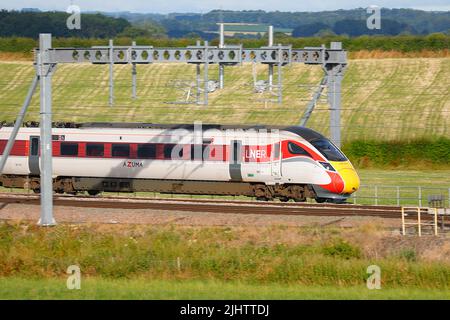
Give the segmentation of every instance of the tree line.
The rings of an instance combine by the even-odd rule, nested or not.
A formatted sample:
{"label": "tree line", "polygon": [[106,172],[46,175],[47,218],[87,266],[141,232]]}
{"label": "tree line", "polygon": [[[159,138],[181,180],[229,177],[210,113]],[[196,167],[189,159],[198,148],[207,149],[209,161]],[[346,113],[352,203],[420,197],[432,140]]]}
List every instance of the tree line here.
{"label": "tree line", "polygon": [[423,35],[440,32],[448,33],[450,29],[450,11],[442,12],[436,12],[408,9],[395,9],[381,8],[381,30],[371,30],[366,27],[366,20],[370,15],[364,7],[355,9],[314,12],[284,12],[278,11],[268,12],[261,10],[238,11],[224,10],[214,10],[204,14],[196,13],[176,13],[165,15],[134,13],[119,13],[118,15],[133,23],[147,21],[156,22],[165,28],[169,37],[184,37],[190,33],[196,33],[202,37],[209,36],[204,32],[218,31],[217,22],[236,23],[251,23],[267,25],[272,25],[276,27],[294,29],[293,36],[298,37],[304,37],[319,36],[323,34],[330,34],[356,36],[377,34],[384,35],[414,34]]}
{"label": "tree line", "polygon": [[[358,37],[336,36],[301,38],[288,37],[282,34],[275,34],[275,42],[287,45],[291,45],[295,48],[302,48],[308,46],[318,46],[335,41],[339,41],[343,43],[343,47],[349,51],[372,50],[414,52],[425,50],[430,50],[434,51],[447,50],[450,48],[450,35],[437,33],[425,36],[404,35],[400,36],[362,36]],[[132,41],[136,41],[138,45],[146,45],[158,47],[185,47],[190,45],[194,45],[199,38],[154,38],[142,36],[135,37],[115,37],[113,42],[117,45],[130,45]],[[0,37],[0,51],[7,52],[31,53],[33,49],[38,46],[38,40],[35,38],[21,37]],[[104,45],[108,45],[108,40],[100,38],[80,38],[74,37],[66,38],[54,37],[53,42],[53,47],[86,47]],[[247,48],[255,48],[267,45],[267,39],[263,38],[259,39],[250,39],[226,38],[226,44],[241,44]],[[219,40],[216,38],[211,41],[211,45],[218,45]]]}
{"label": "tree line", "polygon": [[30,12],[12,11],[0,10],[0,37],[22,37],[37,38],[40,33],[50,33],[57,37],[103,38],[114,37],[128,28],[132,27],[130,22],[122,18],[114,18],[99,14],[82,14],[82,24],[80,30],[69,30],[66,25],[67,18],[71,15],[64,12]]}

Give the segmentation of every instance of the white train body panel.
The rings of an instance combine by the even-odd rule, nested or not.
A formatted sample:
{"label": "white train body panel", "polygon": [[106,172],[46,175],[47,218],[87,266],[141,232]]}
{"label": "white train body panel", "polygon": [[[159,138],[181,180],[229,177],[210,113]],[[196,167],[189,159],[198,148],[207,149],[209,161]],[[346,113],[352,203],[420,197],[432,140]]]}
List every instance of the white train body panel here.
{"label": "white train body panel", "polygon": [[[319,153],[310,143],[297,134],[287,131],[269,132],[262,130],[206,130],[199,134],[194,131],[151,128],[54,128],[52,133],[62,143],[74,142],[85,143],[172,144],[203,144],[206,140],[210,146],[229,146],[228,153],[230,153],[232,141],[239,141],[244,151],[247,146],[260,146],[262,150],[254,150],[247,152],[255,158],[251,161],[242,161],[240,169],[243,182],[262,182],[266,184],[283,184],[287,183],[325,185],[331,183],[330,175],[320,164],[317,159],[301,156],[286,158],[279,142],[286,141],[296,141]],[[232,181],[229,161],[219,160],[175,160],[99,157],[95,158],[85,157],[53,156],[53,176],[76,177],[90,177],[181,180],[223,181]],[[11,155],[6,164],[3,174],[16,175],[31,175],[28,154],[21,155]],[[17,137],[16,141],[22,141],[28,153],[30,137],[39,135],[39,128],[21,128]],[[12,130],[10,127],[1,127],[0,132],[0,140],[7,140]],[[275,150],[277,143],[280,149],[278,156],[269,150]]]}

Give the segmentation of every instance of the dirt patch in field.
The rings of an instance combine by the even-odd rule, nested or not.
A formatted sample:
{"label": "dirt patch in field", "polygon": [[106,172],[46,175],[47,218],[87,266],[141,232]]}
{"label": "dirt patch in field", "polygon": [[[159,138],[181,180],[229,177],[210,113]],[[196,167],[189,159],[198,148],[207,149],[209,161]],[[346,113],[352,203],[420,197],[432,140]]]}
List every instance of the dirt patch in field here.
{"label": "dirt patch in field", "polygon": [[16,62],[21,61],[19,62],[26,61],[32,61],[33,59],[33,55],[30,53],[10,52],[0,52],[0,61],[11,61]]}

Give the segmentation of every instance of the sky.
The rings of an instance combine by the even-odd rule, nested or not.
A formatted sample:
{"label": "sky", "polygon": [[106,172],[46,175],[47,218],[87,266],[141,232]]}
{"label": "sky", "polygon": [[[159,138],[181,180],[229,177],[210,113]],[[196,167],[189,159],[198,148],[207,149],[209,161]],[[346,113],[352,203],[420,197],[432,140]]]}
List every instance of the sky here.
{"label": "sky", "polygon": [[339,1],[335,0],[324,0],[320,1],[302,0],[254,0],[250,1],[246,0],[125,0],[18,0],[0,0],[0,8],[5,9],[38,8],[42,10],[52,10],[65,11],[68,6],[73,3],[81,8],[81,11],[105,11],[109,12],[120,11],[125,11],[145,13],[195,12],[204,13],[214,9],[233,10],[300,11],[318,11],[342,9],[350,9],[360,7],[367,7],[370,5],[377,5],[381,7],[394,8],[411,8],[425,10],[450,11],[450,0],[410,0],[406,1],[402,0],[343,0]]}

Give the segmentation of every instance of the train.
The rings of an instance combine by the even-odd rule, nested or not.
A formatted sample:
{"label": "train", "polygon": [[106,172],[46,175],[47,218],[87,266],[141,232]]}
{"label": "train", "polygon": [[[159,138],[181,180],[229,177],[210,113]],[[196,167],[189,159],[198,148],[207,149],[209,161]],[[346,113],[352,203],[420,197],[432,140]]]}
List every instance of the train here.
{"label": "train", "polygon": [[[309,128],[297,126],[231,125],[195,124],[104,123],[91,122],[87,123],[56,123],[52,129],[52,167],[54,192],[71,194],[86,193],[93,196],[103,192],[149,192],[198,195],[245,196],[264,201],[273,200],[303,202],[310,198],[319,202],[342,203],[359,188],[360,182],[357,172],[342,151],[323,135]],[[40,130],[37,123],[28,123],[21,127],[0,178],[0,186],[8,188],[28,188],[40,193]],[[2,155],[13,128],[10,124],[0,127],[0,154]]]}

